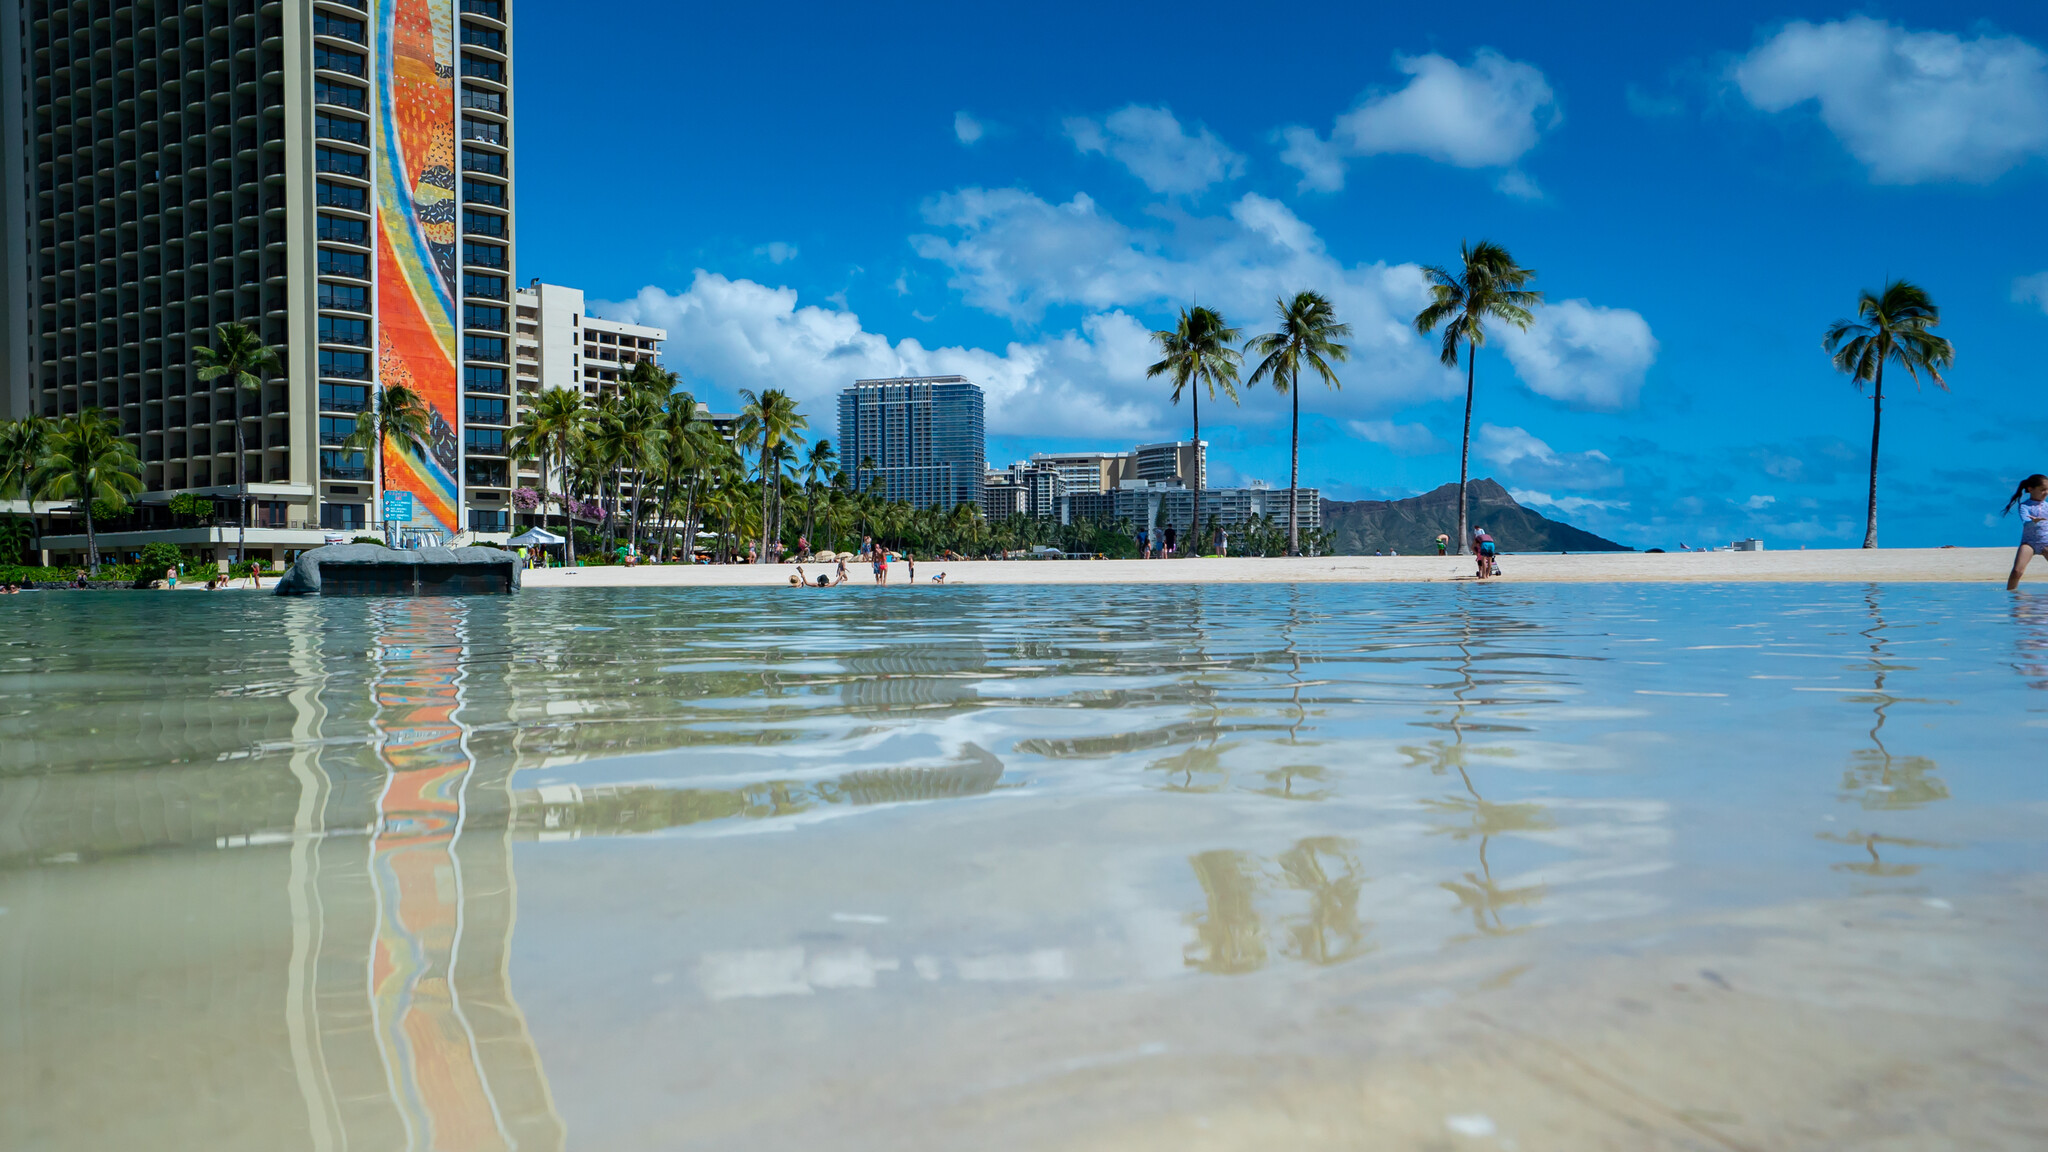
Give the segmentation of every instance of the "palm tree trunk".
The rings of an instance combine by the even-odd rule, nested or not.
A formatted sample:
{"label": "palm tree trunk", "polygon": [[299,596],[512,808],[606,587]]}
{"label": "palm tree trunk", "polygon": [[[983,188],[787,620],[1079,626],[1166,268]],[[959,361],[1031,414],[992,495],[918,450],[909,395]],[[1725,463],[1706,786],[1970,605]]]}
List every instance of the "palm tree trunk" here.
{"label": "palm tree trunk", "polygon": [[1192,390],[1193,436],[1192,449],[1195,454],[1196,464],[1194,469],[1193,484],[1192,520],[1188,536],[1191,541],[1199,534],[1201,497],[1204,480],[1201,464],[1201,452],[1199,430],[1199,388]]}
{"label": "palm tree trunk", "polygon": [[1877,486],[1879,441],[1881,422],[1883,360],[1879,360],[1874,381],[1873,413],[1866,523],[1866,532],[1862,545],[1863,549],[1875,549],[1877,545]]}
{"label": "palm tree trunk", "polygon": [[1291,374],[1292,412],[1291,451],[1289,498],[1289,555],[1300,556],[1300,543],[1298,527],[1299,412],[1299,375],[1298,370]]}
{"label": "palm tree trunk", "polygon": [[89,496],[84,502],[86,529],[88,541],[88,574],[97,577],[99,568],[99,555],[96,543],[95,527],[91,507],[91,500]]}
{"label": "palm tree trunk", "polygon": [[248,517],[246,467],[243,426],[241,419],[239,389],[234,400],[236,405],[235,418],[238,487],[240,491],[238,514],[238,533],[236,562],[240,563],[246,556],[246,529]]}
{"label": "palm tree trunk", "polygon": [[771,491],[771,479],[769,471],[770,446],[764,431],[760,463],[760,473],[763,486],[762,495],[762,521],[758,562],[769,563],[768,534],[770,525],[769,514]]}
{"label": "palm tree trunk", "polygon": [[1465,555],[1469,546],[1468,483],[1469,454],[1475,378],[1476,346],[1468,339],[1467,354],[1468,384],[1464,415],[1458,499],[1458,523],[1455,554]]}

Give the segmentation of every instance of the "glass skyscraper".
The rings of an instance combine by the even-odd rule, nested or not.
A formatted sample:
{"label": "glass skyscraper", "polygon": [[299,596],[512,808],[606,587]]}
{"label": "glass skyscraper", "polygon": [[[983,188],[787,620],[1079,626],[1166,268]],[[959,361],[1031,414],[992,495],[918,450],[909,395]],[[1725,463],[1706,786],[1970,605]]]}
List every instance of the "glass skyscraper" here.
{"label": "glass skyscraper", "polygon": [[986,465],[985,408],[983,390],[962,376],[861,380],[840,393],[837,450],[841,468],[854,475],[856,488],[865,491],[881,485],[881,495],[888,500],[908,500],[914,507],[947,509],[958,503],[980,505]]}
{"label": "glass skyscraper", "polygon": [[[506,486],[502,459],[509,416],[513,218],[508,0],[0,0],[0,417],[111,409],[142,461],[147,492],[102,543],[117,554],[155,538],[206,550],[234,539],[235,500],[247,479],[250,553],[264,559],[320,543],[324,531],[362,530],[377,518],[376,490],[411,492],[414,528],[453,533],[501,527],[499,511],[484,526],[466,514],[477,495],[488,509],[506,508],[509,490],[473,494],[465,476]],[[254,393],[196,379],[191,357],[224,321],[247,324],[280,354],[284,372]],[[422,441],[386,444],[379,459],[340,446],[376,389],[405,385],[427,404],[430,429]],[[163,505],[181,492],[225,503],[229,530],[179,522]],[[61,529],[50,549],[72,552]]]}

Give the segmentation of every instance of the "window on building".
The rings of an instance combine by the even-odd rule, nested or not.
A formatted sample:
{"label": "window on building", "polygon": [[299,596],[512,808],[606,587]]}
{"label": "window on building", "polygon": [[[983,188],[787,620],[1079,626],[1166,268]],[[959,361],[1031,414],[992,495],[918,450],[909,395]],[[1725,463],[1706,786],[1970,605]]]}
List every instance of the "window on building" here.
{"label": "window on building", "polygon": [[313,15],[313,30],[315,35],[325,35],[361,43],[365,42],[365,25],[363,21],[340,16],[315,8]]}
{"label": "window on building", "polygon": [[470,87],[465,87],[462,92],[461,106],[466,109],[473,108],[502,114],[504,110],[504,99],[502,93],[475,89]]}
{"label": "window on building", "polygon": [[317,233],[320,240],[366,245],[368,241],[368,223],[363,220],[319,214],[317,218]]}
{"label": "window on building", "polygon": [[314,65],[316,69],[326,69],[358,77],[365,76],[365,58],[363,54],[330,47],[316,43],[314,47]]}
{"label": "window on building", "polygon": [[359,451],[344,451],[336,449],[325,449],[320,452],[320,471],[323,478],[347,480],[369,480],[369,470],[363,453]]}
{"label": "window on building", "polygon": [[463,213],[463,229],[465,234],[501,237],[505,236],[507,218],[499,214],[483,211],[476,211],[465,209]]}
{"label": "window on building", "polygon": [[461,72],[464,77],[484,80],[496,83],[504,83],[504,66],[502,62],[464,54],[461,59]]}
{"label": "window on building", "polygon": [[464,319],[465,327],[487,329],[497,331],[505,331],[507,318],[506,308],[500,306],[464,304]]}
{"label": "window on building", "polygon": [[318,306],[323,309],[362,312],[369,312],[368,287],[361,285],[339,284],[322,281],[318,287]]}
{"label": "window on building", "polygon": [[464,386],[466,391],[486,392],[503,394],[507,392],[507,373],[505,369],[470,365],[464,365]]}
{"label": "window on building", "polygon": [[500,145],[505,144],[506,128],[501,122],[471,118],[462,119],[461,138],[467,140],[473,140]]}
{"label": "window on building", "polygon": [[361,504],[331,503],[324,503],[321,508],[321,528],[330,531],[358,531],[367,527],[366,506]]}
{"label": "window on building", "polygon": [[319,375],[347,379],[369,379],[369,359],[367,353],[322,348],[318,352]]}
{"label": "window on building", "polygon": [[490,533],[500,533],[509,531],[509,513],[502,509],[471,509],[468,514],[469,524],[471,532]]}
{"label": "window on building", "polygon": [[461,28],[461,43],[467,46],[476,46],[499,52],[503,52],[503,34],[496,30],[483,28],[465,23]]}
{"label": "window on building", "polygon": [[501,428],[466,428],[465,433],[465,447],[470,452],[497,455],[504,455],[505,434]]}
{"label": "window on building", "polygon": [[504,207],[506,190],[504,185],[484,180],[466,179],[462,181],[462,195],[466,201],[499,207]]}
{"label": "window on building", "polygon": [[505,279],[501,277],[477,273],[465,272],[463,279],[465,296],[505,300]]}
{"label": "window on building", "polygon": [[367,157],[361,154],[322,147],[316,149],[316,171],[363,178],[367,172]]}
{"label": "window on building", "polygon": [[463,148],[461,155],[462,170],[469,172],[478,172],[495,176],[503,176],[505,172],[505,158],[503,154],[483,151],[471,148]]}
{"label": "window on building", "polygon": [[476,265],[492,268],[503,268],[506,264],[506,249],[502,246],[465,241],[463,245],[463,259],[465,264]]}
{"label": "window on building", "polygon": [[320,206],[334,207],[357,211],[367,211],[367,189],[355,186],[338,184],[330,181],[317,181],[317,199]]}
{"label": "window on building", "polygon": [[464,415],[466,423],[479,424],[506,424],[507,404],[505,400],[470,396],[464,398]]}
{"label": "window on building", "polygon": [[508,487],[508,467],[504,461],[486,460],[466,460],[465,465],[465,479],[467,484],[478,487]]}
{"label": "window on building", "polygon": [[367,253],[321,248],[318,253],[318,270],[320,274],[343,276],[359,279],[368,279]]}
{"label": "window on building", "polygon": [[368,320],[355,318],[321,315],[318,319],[318,337],[321,343],[337,343],[368,346],[369,342]]}
{"label": "window on building", "polygon": [[316,80],[316,103],[334,105],[362,111],[366,108],[366,89],[321,78]]}
{"label": "window on building", "polygon": [[337,384],[322,382],[319,386],[319,405],[322,410],[353,413],[362,411],[368,405],[368,387],[360,385]]}
{"label": "window on building", "polygon": [[318,427],[319,443],[324,446],[339,446],[346,442],[355,429],[356,422],[353,418],[325,416],[319,417]]}
{"label": "window on building", "polygon": [[367,143],[368,125],[363,121],[347,117],[315,113],[315,134],[317,138],[338,140],[361,145]]}
{"label": "window on building", "polygon": [[506,339],[499,337],[490,337],[474,335],[464,335],[464,359],[502,362],[506,361]]}
{"label": "window on building", "polygon": [[460,0],[459,10],[463,13],[481,16],[496,20],[503,21],[503,0]]}

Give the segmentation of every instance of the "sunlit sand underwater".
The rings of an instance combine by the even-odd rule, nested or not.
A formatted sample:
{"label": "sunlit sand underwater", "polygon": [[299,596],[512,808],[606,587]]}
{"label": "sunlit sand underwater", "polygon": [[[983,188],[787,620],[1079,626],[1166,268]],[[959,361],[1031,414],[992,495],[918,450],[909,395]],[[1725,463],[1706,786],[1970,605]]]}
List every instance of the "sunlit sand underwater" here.
{"label": "sunlit sand underwater", "polygon": [[1299,586],[531,590],[515,598],[330,601],[52,592],[0,600],[0,1148],[39,1149],[2012,1149],[2048,1146],[2048,597],[1972,585]]}

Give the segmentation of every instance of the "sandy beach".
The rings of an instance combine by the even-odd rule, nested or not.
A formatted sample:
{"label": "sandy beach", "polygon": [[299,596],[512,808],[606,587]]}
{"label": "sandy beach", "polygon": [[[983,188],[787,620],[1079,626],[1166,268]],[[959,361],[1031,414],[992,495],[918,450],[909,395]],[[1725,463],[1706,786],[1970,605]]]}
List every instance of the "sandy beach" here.
{"label": "sandy beach", "polygon": [[[1533,554],[1503,556],[1501,581],[1507,583],[1673,582],[2001,582],[2009,571],[2012,551],[2004,548],[1950,548],[1942,549],[1815,550],[1776,552]],[[1470,557],[1394,557],[1244,558],[1156,561],[920,561],[917,566],[921,587],[943,571],[947,584],[1087,584],[1440,582],[1475,579]],[[524,576],[526,587],[786,586],[794,567],[786,565],[678,565],[531,570]],[[871,570],[863,563],[854,563],[848,586],[873,586]],[[901,563],[890,567],[890,586],[908,584]],[[830,564],[804,566],[809,576],[834,570]]]}

